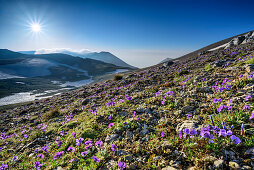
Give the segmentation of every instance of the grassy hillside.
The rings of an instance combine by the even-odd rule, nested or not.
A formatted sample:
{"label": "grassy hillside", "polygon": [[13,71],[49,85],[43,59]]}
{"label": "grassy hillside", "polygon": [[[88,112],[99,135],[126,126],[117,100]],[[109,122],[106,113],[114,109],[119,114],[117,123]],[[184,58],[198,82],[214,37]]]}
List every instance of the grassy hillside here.
{"label": "grassy hillside", "polygon": [[253,69],[254,44],[249,43],[237,47],[212,52],[200,56],[194,55],[179,61],[168,67],[159,65],[126,74],[121,80],[116,81],[110,80],[86,86],[82,88],[46,99],[35,101],[33,103],[12,109],[1,111],[0,128],[1,133],[0,148],[0,158],[3,170],[7,166],[11,169],[30,169],[34,168],[49,169],[61,168],[68,169],[155,169],[159,168],[176,169],[227,169],[232,168],[253,169],[254,125],[253,103],[254,97],[253,93],[254,89]]}

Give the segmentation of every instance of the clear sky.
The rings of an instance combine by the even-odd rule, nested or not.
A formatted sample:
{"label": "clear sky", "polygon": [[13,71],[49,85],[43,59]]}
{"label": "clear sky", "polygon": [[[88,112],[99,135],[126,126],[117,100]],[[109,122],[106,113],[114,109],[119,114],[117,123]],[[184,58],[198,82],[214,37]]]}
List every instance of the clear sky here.
{"label": "clear sky", "polygon": [[[76,50],[84,49],[88,49],[92,51],[108,51],[114,54],[128,63],[135,66],[142,67],[153,65],[168,57],[174,58],[203,47],[215,42],[247,31],[254,30],[254,14],[253,10],[254,2],[251,0],[241,0],[237,1],[231,0],[202,0],[198,1],[194,0],[131,0],[79,0],[0,0],[0,48],[5,48],[16,51],[23,50],[31,50],[61,48],[68,48]],[[39,22],[41,26],[41,33],[33,33],[30,28],[30,24]]]}

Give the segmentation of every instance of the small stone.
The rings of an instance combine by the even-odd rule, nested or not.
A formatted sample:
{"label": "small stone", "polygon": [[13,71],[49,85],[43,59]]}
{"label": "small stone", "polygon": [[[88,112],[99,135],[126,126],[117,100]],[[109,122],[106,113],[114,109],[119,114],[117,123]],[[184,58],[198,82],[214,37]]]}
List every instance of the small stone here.
{"label": "small stone", "polygon": [[119,134],[114,134],[107,136],[105,140],[105,142],[109,143],[117,139],[118,135]]}
{"label": "small stone", "polygon": [[58,165],[57,170],[65,170],[60,166],[59,167]]}
{"label": "small stone", "polygon": [[244,153],[247,155],[254,155],[254,148],[251,148],[249,149]]}
{"label": "small stone", "polygon": [[214,165],[215,169],[223,169],[224,160],[216,160],[215,162],[214,160]]}
{"label": "small stone", "polygon": [[238,163],[230,161],[229,163],[229,167],[233,169],[240,169],[240,167]]}
{"label": "small stone", "polygon": [[126,161],[131,162],[133,159],[132,155],[127,155],[129,156],[125,156],[124,159]]}
{"label": "small stone", "polygon": [[245,68],[248,73],[250,73],[254,71],[254,64],[247,64],[249,65],[245,65]]}
{"label": "small stone", "polygon": [[109,160],[106,164],[105,166],[109,169],[112,169],[117,166],[117,162],[113,160]]}
{"label": "small stone", "polygon": [[34,157],[34,153],[30,153],[32,154],[29,154],[29,157]]}
{"label": "small stone", "polygon": [[161,157],[159,156],[155,156],[157,157],[153,157],[153,160],[157,161],[161,159]]}
{"label": "small stone", "polygon": [[193,106],[186,106],[182,107],[182,112],[184,113],[188,113],[195,110],[195,107]]}
{"label": "small stone", "polygon": [[89,99],[85,99],[82,103],[82,105],[87,105],[88,104],[90,100]]}
{"label": "small stone", "polygon": [[171,166],[167,166],[167,167],[161,169],[164,170],[177,170],[177,169]]}
{"label": "small stone", "polygon": [[249,166],[243,165],[245,166],[242,166],[241,170],[251,170],[251,167]]}
{"label": "small stone", "polygon": [[127,155],[127,152],[125,150],[121,149],[122,150],[118,150],[114,153],[118,156]]}

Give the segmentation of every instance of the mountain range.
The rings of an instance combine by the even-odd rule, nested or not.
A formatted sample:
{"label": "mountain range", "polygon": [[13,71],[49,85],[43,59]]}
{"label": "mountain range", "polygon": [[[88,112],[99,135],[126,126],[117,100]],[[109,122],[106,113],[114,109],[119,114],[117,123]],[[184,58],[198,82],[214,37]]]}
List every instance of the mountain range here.
{"label": "mountain range", "polygon": [[[34,51],[18,52],[11,51],[7,49],[0,49],[0,97],[4,97],[13,94],[22,92],[26,92],[36,90],[39,92],[43,92],[46,90],[54,90],[62,88],[62,86],[76,86],[85,85],[81,83],[83,83],[91,82],[98,76],[136,69],[135,68],[123,62],[115,56],[114,56],[109,53],[103,52],[96,54],[96,56],[103,58],[103,56],[109,56],[108,58],[112,57],[116,63],[118,61],[119,65],[115,65],[111,63],[107,63],[96,59],[90,59],[95,57],[95,53],[90,54],[90,58],[87,57],[80,57],[67,54],[58,53],[46,54],[34,54]],[[80,83],[74,83],[79,81]],[[118,66],[123,65],[125,66]]]}
{"label": "mountain range", "polygon": [[128,64],[114,55],[109,52],[101,51],[103,52],[92,52],[88,51],[82,52],[75,52],[70,50],[64,49],[66,50],[61,50],[57,51],[47,50],[29,51],[19,51],[20,53],[25,54],[37,54],[35,55],[42,54],[58,53],[60,51],[60,53],[70,55],[79,57],[83,58],[87,58],[101,61],[107,63],[113,64],[117,66],[126,67],[130,68],[137,69],[137,68]]}

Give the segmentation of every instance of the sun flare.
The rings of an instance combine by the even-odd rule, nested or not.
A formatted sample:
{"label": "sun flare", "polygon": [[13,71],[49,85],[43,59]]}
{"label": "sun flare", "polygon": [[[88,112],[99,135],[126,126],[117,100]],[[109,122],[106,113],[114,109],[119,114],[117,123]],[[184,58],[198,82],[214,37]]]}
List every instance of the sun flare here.
{"label": "sun flare", "polygon": [[32,31],[36,33],[39,33],[41,31],[41,27],[40,24],[36,23],[32,24],[31,23],[31,27],[30,25]]}

